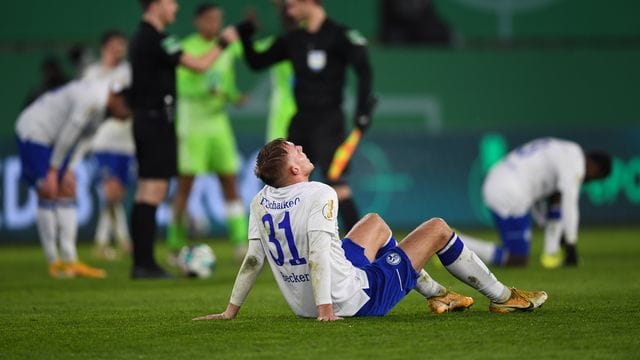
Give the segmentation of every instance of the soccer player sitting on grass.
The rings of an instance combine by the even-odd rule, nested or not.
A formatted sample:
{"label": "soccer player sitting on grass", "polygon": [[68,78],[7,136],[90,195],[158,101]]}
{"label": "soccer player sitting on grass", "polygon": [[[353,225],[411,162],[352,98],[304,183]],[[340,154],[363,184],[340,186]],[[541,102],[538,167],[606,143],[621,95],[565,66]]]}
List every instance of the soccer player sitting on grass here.
{"label": "soccer player sitting on grass", "polygon": [[[518,266],[527,266],[531,236],[532,218],[544,228],[544,246],[541,262],[545,268],[555,268],[561,265],[570,266],[577,265],[577,244],[579,219],[579,198],[581,183],[606,178],[611,170],[611,157],[602,151],[584,153],[578,144],[569,141],[553,138],[540,138],[527,143],[512,151],[489,171],[483,185],[483,195],[485,203],[491,211],[503,245],[465,237],[468,246],[484,261],[495,265]],[[564,260],[560,244],[565,243]]]}
{"label": "soccer player sitting on grass", "polygon": [[435,218],[423,223],[398,244],[386,223],[377,214],[370,214],[361,219],[348,233],[345,239],[340,240],[337,226],[338,204],[336,193],[330,186],[317,182],[309,182],[309,176],[314,168],[301,147],[278,138],[265,146],[259,153],[255,172],[267,185],[256,195],[251,203],[248,252],[238,273],[227,309],[222,313],[198,317],[193,320],[226,319],[235,318],[264,264],[265,257],[269,263],[277,283],[288,304],[296,315],[326,321],[340,320],[342,316],[383,316],[413,288],[426,297],[432,312],[439,313],[465,309],[472,305],[473,299],[449,291],[431,278],[422,268],[435,253],[449,272],[490,299],[490,312],[530,311],[542,305],[548,299],[544,291],[529,292],[505,287],[451,229],[444,220]]}
{"label": "soccer player sitting on grass", "polygon": [[[104,270],[91,267],[79,261],[76,249],[77,220],[75,200],[75,178],[73,172],[75,163],[81,158],[78,144],[89,141],[104,118],[107,111],[113,116],[125,120],[130,114],[123,95],[110,89],[108,81],[82,80],[72,82],[62,87],[50,91],[42,95],[21,113],[16,124],[16,131],[22,170],[22,177],[28,184],[36,189],[38,198],[37,225],[42,245],[49,264],[49,276],[54,277],[69,277],[78,276],[96,278],[103,278],[107,275]],[[57,241],[62,253],[62,262],[58,257]]]}

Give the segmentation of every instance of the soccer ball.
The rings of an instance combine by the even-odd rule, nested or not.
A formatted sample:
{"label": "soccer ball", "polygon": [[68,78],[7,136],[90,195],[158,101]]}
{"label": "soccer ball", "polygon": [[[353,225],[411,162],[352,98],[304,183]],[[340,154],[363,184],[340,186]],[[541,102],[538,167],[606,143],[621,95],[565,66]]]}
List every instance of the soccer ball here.
{"label": "soccer ball", "polygon": [[215,267],[216,261],[215,255],[211,247],[205,244],[197,244],[199,245],[184,246],[179,253],[178,258],[178,266],[183,274],[190,277],[207,278],[211,276]]}

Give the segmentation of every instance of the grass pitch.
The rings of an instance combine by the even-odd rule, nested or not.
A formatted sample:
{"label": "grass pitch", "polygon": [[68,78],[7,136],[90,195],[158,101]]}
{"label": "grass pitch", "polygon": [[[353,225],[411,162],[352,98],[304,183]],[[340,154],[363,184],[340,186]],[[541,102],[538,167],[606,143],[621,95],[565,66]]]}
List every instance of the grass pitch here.
{"label": "grass pitch", "polygon": [[[590,358],[638,358],[640,350],[640,228],[597,228],[582,230],[579,245],[581,265],[574,269],[543,270],[537,262],[542,234],[535,233],[532,262],[527,269],[494,269],[495,275],[506,284],[532,290],[543,289],[549,293],[548,303],[537,312],[501,315],[488,313],[488,300],[451,276],[441,267],[429,263],[427,270],[444,285],[456,291],[473,296],[477,303],[467,312],[435,316],[428,312],[424,301],[416,292],[410,295],[384,318],[354,318],[332,323],[319,323],[314,320],[295,318],[279,293],[268,266],[263,272],[236,320],[197,322],[189,320],[194,316],[223,311],[227,303],[237,267],[231,259],[231,246],[222,241],[210,242],[219,259],[215,275],[208,280],[133,281],[128,278],[130,261],[102,262],[90,261],[89,244],[80,245],[81,258],[109,270],[107,280],[74,279],[60,280],[48,279],[42,250],[34,244],[0,247],[0,358],[65,358],[138,358],[143,359],[186,358],[237,359],[262,358],[348,359],[537,358],[579,359]],[[495,239],[493,232],[473,233]],[[159,247],[158,260],[164,257],[164,250]]]}

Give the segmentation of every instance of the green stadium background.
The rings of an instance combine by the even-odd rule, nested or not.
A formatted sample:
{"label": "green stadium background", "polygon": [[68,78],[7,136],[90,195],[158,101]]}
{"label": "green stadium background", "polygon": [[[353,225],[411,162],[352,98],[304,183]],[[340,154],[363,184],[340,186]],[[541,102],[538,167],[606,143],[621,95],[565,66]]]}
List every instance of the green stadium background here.
{"label": "green stadium background", "polygon": [[[381,100],[373,124],[354,160],[349,177],[354,186],[356,199],[364,211],[378,211],[396,228],[408,228],[429,217],[442,216],[458,227],[488,226],[488,216],[480,201],[480,183],[489,166],[509,149],[537,136],[560,136],[580,142],[585,148],[609,149],[615,156],[614,173],[607,181],[585,187],[581,202],[583,224],[637,223],[640,218],[640,40],[640,3],[630,0],[433,0],[439,13],[455,33],[453,47],[439,47],[384,45],[377,41],[380,15],[377,0],[325,0],[329,15],[362,31],[369,40],[375,76],[375,90]],[[0,119],[0,241],[35,239],[34,220],[35,198],[17,181],[18,167],[13,126],[28,93],[38,82],[40,61],[51,55],[63,58],[74,43],[97,47],[97,39],[104,30],[115,27],[131,35],[142,13],[136,0],[96,1],[67,0],[59,2],[36,0],[4,3],[5,16],[0,24]],[[243,197],[248,201],[258,185],[251,175],[251,158],[263,142],[269,91],[268,73],[252,73],[242,64],[237,65],[240,87],[252,97],[246,108],[231,110],[240,149],[246,162],[242,175]],[[98,199],[89,161],[81,168],[79,196],[81,239],[91,238]],[[223,231],[221,203],[215,180],[203,179],[192,205],[214,222],[213,233]],[[278,32],[276,18],[269,1],[221,1],[228,22],[239,21],[248,5],[259,10],[264,35]],[[167,30],[183,37],[191,31],[191,15],[198,1],[182,1],[177,22]],[[347,89],[347,113],[353,109],[352,91]],[[159,216],[166,220],[168,210],[165,206]]]}

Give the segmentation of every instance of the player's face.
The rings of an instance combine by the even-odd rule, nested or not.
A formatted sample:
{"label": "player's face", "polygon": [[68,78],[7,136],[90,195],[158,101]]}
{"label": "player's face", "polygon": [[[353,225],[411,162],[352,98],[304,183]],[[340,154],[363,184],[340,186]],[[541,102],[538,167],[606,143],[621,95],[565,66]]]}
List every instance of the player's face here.
{"label": "player's face", "polygon": [[289,163],[300,168],[303,175],[308,176],[310,175],[314,168],[314,166],[308,158],[304,152],[302,146],[296,145],[290,142],[287,143],[288,149],[289,159]]}
{"label": "player's face", "polygon": [[307,16],[308,11],[307,10],[308,6],[306,0],[285,0],[286,11],[287,15],[293,19],[298,22],[302,21],[306,19],[308,15]]}
{"label": "player's face", "polygon": [[103,49],[105,56],[109,56],[113,59],[115,63],[121,62],[126,56],[127,42],[125,38],[119,37],[113,37],[104,45]]}
{"label": "player's face", "polygon": [[159,10],[160,16],[162,20],[165,24],[170,24],[174,22],[178,8],[179,7],[176,0],[158,0],[157,3]]}
{"label": "player's face", "polygon": [[210,9],[196,18],[195,23],[196,28],[201,35],[206,38],[212,38],[218,35],[223,24],[223,12],[219,9]]}

